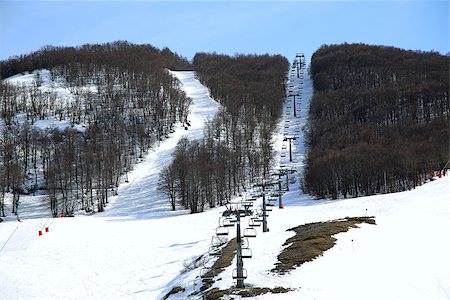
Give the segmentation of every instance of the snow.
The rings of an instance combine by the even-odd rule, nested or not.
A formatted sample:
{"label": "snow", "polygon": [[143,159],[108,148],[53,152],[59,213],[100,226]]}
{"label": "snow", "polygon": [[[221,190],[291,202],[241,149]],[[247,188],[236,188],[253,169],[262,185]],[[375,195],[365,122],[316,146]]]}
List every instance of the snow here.
{"label": "snow", "polygon": [[33,125],[35,127],[42,130],[51,129],[55,128],[56,129],[60,129],[58,130],[63,131],[67,128],[71,127],[76,130],[80,132],[84,132],[86,128],[84,125],[76,124],[72,125],[70,121],[64,120],[61,121],[53,117],[48,117],[48,119],[40,120],[36,121]]}
{"label": "snow", "polygon": [[[199,281],[200,268],[180,275],[185,260],[207,253],[219,219],[224,208],[212,209],[204,213],[191,215],[184,211],[172,212],[167,199],[156,190],[158,171],[170,162],[175,145],[183,135],[193,138],[201,138],[204,121],[214,115],[219,105],[208,96],[208,90],[197,81],[193,72],[172,72],[183,84],[183,89],[194,100],[189,118],[192,125],[186,132],[180,124],[171,136],[152,151],[129,175],[129,182],[119,186],[119,195],[112,198],[105,212],[89,216],[79,215],[73,218],[48,219],[40,215],[29,215],[19,223],[10,215],[0,227],[0,298],[9,299],[100,299],[161,299],[173,286],[184,286],[187,292],[177,294],[177,298],[186,299]],[[295,290],[285,294],[268,294],[255,297],[261,299],[450,299],[450,228],[450,176],[444,176],[411,191],[351,199],[332,200],[314,200],[300,192],[298,178],[284,198],[285,209],[274,208],[268,219],[269,232],[263,233],[261,228],[257,228],[257,237],[249,239],[253,257],[243,261],[249,276],[244,284],[259,287],[289,287]],[[287,229],[306,223],[366,215],[375,217],[376,225],[364,224],[357,228],[336,235],[337,244],[318,258],[284,275],[270,273],[285,240],[294,234]],[[288,135],[305,124],[309,99],[312,91],[310,79],[305,74],[304,91],[298,120],[292,120],[293,116],[287,113],[285,118],[295,125],[288,129]],[[278,164],[296,168],[300,174],[305,150],[301,131],[293,145],[295,150],[294,162],[290,164],[288,155],[279,159]],[[234,284],[231,275],[235,262],[219,276],[214,286],[227,289]],[[280,121],[279,132],[275,140],[280,153],[289,149],[282,149],[284,124]],[[46,221],[51,230],[38,237],[38,230],[44,229]],[[242,219],[242,228],[246,227],[248,217]],[[32,205],[31,195],[25,203]],[[292,77],[295,86],[300,84]],[[235,230],[230,229],[232,239]],[[43,195],[33,198],[42,200]],[[13,232],[11,239],[5,243]]]}
{"label": "snow", "polygon": [[[187,96],[193,99],[189,117],[191,125],[187,131],[179,124],[174,133],[151,152],[129,175],[129,183],[120,185],[118,196],[111,198],[111,202],[104,213],[88,216],[79,215],[74,218],[30,218],[28,211],[31,196],[20,198],[28,205],[21,209],[21,223],[17,222],[10,216],[0,224],[0,247],[2,247],[13,231],[17,228],[12,237],[0,253],[0,269],[9,271],[0,274],[1,295],[9,299],[35,298],[48,299],[56,298],[75,299],[120,298],[157,299],[170,281],[177,276],[182,268],[184,260],[203,252],[208,246],[215,229],[217,209],[210,214],[200,215],[188,215],[186,211],[171,212],[168,200],[156,190],[160,168],[170,163],[171,157],[178,140],[183,136],[190,138],[201,138],[205,120],[214,116],[220,105],[209,97],[208,89],[200,84],[195,78],[195,72],[172,72],[182,83]],[[44,229],[46,223],[53,222],[48,233],[38,237],[38,231]]]}
{"label": "snow", "polygon": [[187,131],[183,128],[182,124],[178,124],[175,131],[170,137],[161,142],[159,146],[153,149],[149,154],[144,161],[137,165],[134,172],[129,175],[129,183],[122,184],[119,188],[119,196],[112,198],[110,207],[104,215],[128,218],[157,218],[169,215],[170,216],[187,213],[183,211],[170,212],[170,205],[167,197],[157,190],[157,186],[160,172],[164,167],[169,165],[172,159],[172,155],[178,142],[182,137],[186,137],[191,140],[202,138],[204,125],[205,121],[213,118],[217,112],[220,105],[209,96],[209,90],[200,83],[195,77],[195,73],[191,71],[171,71],[171,74],[179,79],[182,84],[182,88],[188,97],[194,100],[190,108],[190,114],[188,118],[191,125]]}
{"label": "snow", "polygon": [[[30,89],[36,85],[36,81],[38,74],[41,81],[41,85],[37,88],[40,92],[53,94],[58,101],[67,105],[74,99],[74,95],[65,85],[65,80],[62,78],[55,78],[52,80],[51,72],[45,68],[40,70],[36,70],[30,73],[20,73],[5,79],[5,82],[14,86],[25,89]],[[36,120],[32,126],[40,130],[53,129],[58,129],[63,132],[67,128],[71,128],[80,132],[84,132],[86,129],[86,124],[74,124],[67,120],[60,120],[54,117],[50,116],[45,119],[40,120]],[[17,123],[22,124],[26,122],[26,115],[23,113],[16,115],[14,118]],[[92,92],[96,92],[96,87],[93,85],[89,85],[82,87],[77,87],[78,90],[89,90]],[[4,127],[4,122],[0,118],[0,133]]]}

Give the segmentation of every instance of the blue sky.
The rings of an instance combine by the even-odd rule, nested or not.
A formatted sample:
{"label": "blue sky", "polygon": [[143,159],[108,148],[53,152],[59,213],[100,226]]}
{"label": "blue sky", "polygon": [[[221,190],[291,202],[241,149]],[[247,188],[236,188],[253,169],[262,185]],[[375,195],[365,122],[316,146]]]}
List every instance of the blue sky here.
{"label": "blue sky", "polygon": [[0,1],[0,60],[13,55],[25,54],[38,49],[45,45],[63,46],[67,45],[74,46],[86,43],[99,43],[124,40],[136,43],[149,43],[159,48],[167,47],[190,59],[199,51],[233,54],[238,53],[279,53],[290,59],[294,57],[296,52],[304,52],[308,57],[323,44],[353,42],[387,45],[416,50],[449,52],[449,1],[193,1],[58,1]]}

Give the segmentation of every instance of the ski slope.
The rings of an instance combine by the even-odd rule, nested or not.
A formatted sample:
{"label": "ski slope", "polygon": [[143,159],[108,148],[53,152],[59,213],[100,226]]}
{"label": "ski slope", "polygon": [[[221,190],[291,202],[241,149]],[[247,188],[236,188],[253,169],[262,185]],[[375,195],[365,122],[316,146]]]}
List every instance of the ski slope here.
{"label": "ski slope", "polygon": [[[193,72],[172,72],[180,79],[187,94],[193,101],[189,118],[192,125],[187,132],[179,125],[174,134],[151,152],[129,175],[129,183],[121,184],[118,196],[112,198],[105,212],[91,216],[79,215],[74,218],[47,219],[43,214],[29,215],[19,223],[10,215],[0,227],[0,299],[161,299],[172,287],[179,286],[186,288],[185,292],[174,295],[169,299],[186,299],[198,286],[200,268],[181,274],[184,261],[207,253],[220,216],[224,208],[216,208],[200,214],[191,215],[184,211],[171,212],[168,201],[156,189],[159,170],[170,162],[171,155],[179,138],[185,134],[190,138],[201,138],[204,120],[214,115],[219,105],[209,97],[208,90],[197,81]],[[254,299],[439,299],[450,299],[450,206],[450,175],[406,192],[333,201],[312,199],[299,190],[299,178],[284,196],[285,209],[274,208],[268,219],[269,232],[264,233],[258,228],[257,237],[250,240],[253,257],[244,261],[248,276],[246,285],[260,287],[288,287],[294,290],[285,294],[265,294]],[[337,235],[337,244],[322,256],[283,276],[271,273],[284,241],[293,235],[287,229],[306,223],[364,215],[375,217],[377,225],[364,225]],[[312,94],[311,81],[305,73],[299,116],[295,120],[285,104],[285,119],[281,120],[275,142],[278,158],[277,164],[297,169],[300,173],[305,152],[301,130],[293,146],[295,162],[289,162],[283,139],[284,134],[293,134],[306,123],[308,102]],[[213,286],[224,289],[234,285],[231,274],[236,260],[223,273]],[[41,237],[37,234],[47,221],[50,230]],[[291,77],[294,88],[300,84],[295,78]],[[33,196],[26,201],[32,206]],[[285,123],[295,124],[285,129]],[[244,229],[248,218],[243,218]],[[230,239],[234,233],[231,228]]]}
{"label": "ski slope", "polygon": [[205,121],[214,117],[217,112],[220,105],[209,96],[209,90],[198,81],[195,77],[195,72],[189,71],[170,71],[172,75],[179,79],[183,90],[189,98],[193,100],[190,110],[189,119],[191,125],[187,131],[180,123],[175,126],[175,131],[169,138],[162,141],[159,146],[152,149],[144,161],[138,164],[135,168],[134,172],[128,176],[129,183],[123,183],[119,188],[119,196],[113,197],[107,210],[102,216],[111,216],[129,219],[147,219],[178,215],[187,213],[187,211],[179,210],[174,212],[170,211],[170,205],[167,197],[157,190],[160,171],[172,161],[172,155],[178,142],[182,137],[186,137],[191,140],[202,138]]}
{"label": "ski slope", "polygon": [[[194,139],[202,137],[205,120],[214,116],[217,111],[219,104],[209,97],[209,91],[195,79],[195,72],[172,72],[181,82],[183,90],[193,100],[189,117],[191,125],[187,131],[179,124],[174,133],[151,152],[129,175],[129,183],[123,183],[119,189],[119,195],[112,198],[105,212],[91,216],[78,215],[74,218],[60,218],[52,220],[41,217],[46,214],[43,196],[34,198],[30,196],[22,200],[28,209],[39,207],[41,213],[28,216],[25,211],[22,215],[23,222],[16,222],[14,217],[9,216],[0,225],[0,248],[12,236],[0,253],[0,269],[9,271],[0,273],[0,298],[11,299],[26,299],[30,298],[49,299],[96,299],[104,297],[111,299],[122,298],[155,299],[173,278],[179,274],[183,261],[200,252],[208,245],[211,233],[215,228],[215,222],[209,221],[206,215],[198,222],[198,216],[187,215],[187,211],[172,212],[167,199],[157,189],[159,170],[170,163],[172,154],[179,139],[183,136]],[[49,232],[39,238],[38,231],[51,223]],[[32,202],[39,200],[37,204]]]}

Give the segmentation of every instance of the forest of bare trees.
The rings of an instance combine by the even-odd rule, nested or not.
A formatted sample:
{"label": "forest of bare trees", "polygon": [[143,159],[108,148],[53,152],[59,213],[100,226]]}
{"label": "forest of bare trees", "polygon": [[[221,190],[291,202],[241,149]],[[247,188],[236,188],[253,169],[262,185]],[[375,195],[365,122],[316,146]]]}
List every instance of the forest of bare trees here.
{"label": "forest of bare trees", "polygon": [[[0,166],[0,217],[5,216],[4,205],[5,194],[10,191],[13,195],[13,214],[18,212],[20,194],[44,190],[48,195],[49,206],[54,216],[63,213],[69,216],[79,209],[89,212],[102,211],[110,195],[115,194],[121,178],[127,178],[127,174],[151,146],[168,136],[173,130],[176,121],[186,122],[190,101],[180,89],[178,81],[169,75],[166,68],[179,69],[190,69],[190,63],[167,49],[159,50],[149,45],[134,45],[123,41],[100,45],[86,45],[79,47],[46,47],[37,52],[0,62],[1,79],[17,74],[36,70],[32,86],[19,86],[0,81]],[[37,121],[50,118],[69,121],[71,125],[65,129],[40,129],[33,126]],[[50,71],[50,85],[62,86],[70,91],[70,97],[62,97],[57,93],[41,88],[43,83],[42,68]]]}
{"label": "forest of bare trees", "polygon": [[341,45],[323,46],[314,53],[310,70],[314,86],[314,95],[311,102],[307,132],[309,150],[304,175],[304,190],[320,198],[325,197],[335,198],[401,191],[413,188],[431,178],[433,171],[442,169],[449,158],[449,57],[433,52],[407,51],[391,47],[371,46],[360,44],[345,44]]}
{"label": "forest of bare trees", "polygon": [[203,141],[182,139],[177,145],[172,164],[162,171],[161,176],[160,188],[169,197],[173,211],[178,207],[189,210],[193,213],[203,211],[204,209],[226,204],[232,197],[250,186],[262,177],[268,177],[273,159],[272,136],[277,121],[281,114],[285,90],[285,81],[289,64],[286,58],[280,56],[258,55],[238,55],[233,57],[215,54],[199,53],[194,56],[193,65],[201,82],[210,89],[212,97],[221,103],[223,107],[215,117],[206,124]]}

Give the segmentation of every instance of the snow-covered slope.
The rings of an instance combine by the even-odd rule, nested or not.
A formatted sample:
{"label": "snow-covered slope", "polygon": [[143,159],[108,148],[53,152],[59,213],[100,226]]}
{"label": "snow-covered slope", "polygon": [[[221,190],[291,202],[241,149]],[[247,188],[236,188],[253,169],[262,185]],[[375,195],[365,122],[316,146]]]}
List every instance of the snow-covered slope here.
{"label": "snow-covered slope", "polygon": [[106,212],[101,216],[114,216],[126,218],[135,218],[140,219],[157,218],[170,215],[186,214],[186,211],[179,210],[175,212],[171,212],[169,202],[166,196],[157,190],[159,174],[163,167],[169,165],[172,160],[172,156],[178,141],[184,136],[190,139],[197,139],[202,138],[203,134],[204,124],[207,119],[212,119],[217,112],[220,105],[209,96],[209,90],[198,81],[195,77],[195,72],[189,71],[171,71],[171,74],[178,78],[181,82],[183,91],[193,100],[190,110],[189,119],[191,125],[188,130],[185,130],[181,123],[177,125],[173,134],[167,139],[161,142],[159,146],[154,148],[144,160],[136,166],[134,171],[129,176],[129,183],[122,184],[119,188],[119,195],[112,198],[111,203]]}
{"label": "snow-covered slope", "polygon": [[[305,71],[303,83],[295,76],[290,77],[288,84],[296,91],[302,86],[302,99],[297,105],[298,112],[295,118],[293,113],[292,97],[284,104],[285,118],[281,120],[275,142],[279,157],[279,165],[297,170],[296,182],[284,196],[284,209],[275,208],[268,217],[269,232],[263,233],[259,227],[256,238],[249,238],[249,246],[253,255],[251,259],[244,259],[244,266],[248,274],[245,284],[251,287],[266,287],[273,288],[279,286],[294,289],[287,294],[269,294],[253,297],[257,299],[430,299],[450,299],[450,236],[450,176],[431,182],[412,191],[400,193],[334,201],[326,200],[314,200],[302,193],[299,186],[305,153],[303,126],[306,124],[309,104],[312,94],[312,83]],[[294,234],[285,230],[307,223],[316,222],[359,216],[374,216],[377,225],[362,224],[360,228],[336,235],[337,244],[322,256],[285,275],[269,272],[274,266],[283,243]],[[175,295],[174,299],[185,299],[194,291],[198,291],[201,267],[188,274],[179,275],[166,289],[166,293],[174,286],[186,287],[186,291]],[[217,278],[212,287],[227,289],[236,285],[231,275],[236,266],[236,258]],[[293,161],[289,162],[289,151],[288,142],[283,140],[283,136],[296,136],[296,140],[292,141]],[[243,218],[241,222],[243,228],[247,227],[248,218]],[[230,229],[230,239],[235,236],[235,229]],[[210,267],[213,262],[208,262],[205,267]],[[256,205],[261,205],[260,199]]]}
{"label": "snow-covered slope", "polygon": [[[182,126],[178,126],[173,134],[150,153],[129,175],[129,183],[120,186],[118,196],[114,197],[104,213],[91,216],[79,216],[72,218],[46,219],[41,214],[34,218],[22,218],[24,222],[16,222],[14,217],[8,217],[0,225],[0,269],[5,271],[0,272],[0,298],[11,299],[26,299],[30,298],[51,299],[63,298],[68,299],[129,298],[156,299],[172,279],[177,276],[182,268],[183,261],[207,248],[210,236],[215,228],[215,216],[208,220],[208,214],[196,216],[187,215],[185,211],[170,212],[167,198],[156,191],[159,170],[170,162],[172,153],[179,139],[183,136],[190,138],[202,138],[204,120],[214,117],[219,105],[209,97],[208,89],[195,80],[195,72],[173,72],[180,80],[187,95],[193,99],[189,117],[191,125],[187,131]],[[23,199],[30,211],[36,200],[44,201],[43,197],[36,199],[30,196]],[[50,224],[49,232],[40,237],[37,232],[45,227]],[[177,215],[177,218],[163,218]]]}
{"label": "snow-covered slope", "polygon": [[[200,274],[200,268],[180,275],[185,259],[207,253],[223,208],[216,208],[200,214],[190,215],[185,212],[170,212],[167,200],[156,191],[157,171],[170,161],[170,156],[178,139],[185,134],[192,138],[201,137],[203,120],[214,115],[218,105],[209,98],[207,89],[196,81],[192,72],[176,72],[189,96],[193,99],[190,118],[192,125],[188,132],[179,127],[174,134],[151,153],[130,175],[130,183],[121,185],[118,196],[112,200],[106,211],[95,215],[53,219],[39,218],[26,218],[20,223],[9,217],[0,226],[0,299],[161,299],[172,287],[180,285],[186,288],[186,292],[175,295],[172,299],[183,299],[189,295]],[[301,194],[297,182],[284,197],[285,209],[274,208],[268,219],[269,232],[263,234],[259,227],[257,237],[249,240],[254,257],[245,260],[244,265],[248,272],[246,284],[261,287],[290,286],[294,291],[284,294],[268,294],[256,298],[263,299],[450,299],[450,240],[450,206],[450,176],[445,176],[411,191],[400,193],[335,201],[323,200],[318,201]],[[286,229],[306,223],[340,218],[366,215],[374,216],[378,225],[365,225],[337,235],[337,245],[322,256],[283,276],[270,273],[285,240],[293,234]],[[234,284],[231,275],[233,264],[219,276],[223,279],[216,282],[216,287],[227,288]],[[295,144],[298,153],[292,166],[301,170],[301,156],[304,152],[300,137]],[[307,96],[301,104],[300,119],[295,121],[300,128],[306,119]],[[305,76],[304,95],[311,91],[310,80]],[[51,231],[38,237],[38,232],[47,223]],[[286,154],[279,164],[288,164]],[[285,127],[280,123],[280,136]],[[279,135],[279,148],[283,150]]]}

